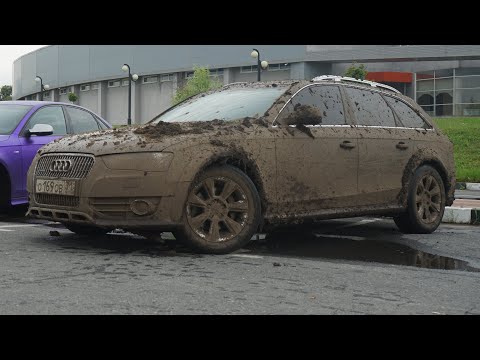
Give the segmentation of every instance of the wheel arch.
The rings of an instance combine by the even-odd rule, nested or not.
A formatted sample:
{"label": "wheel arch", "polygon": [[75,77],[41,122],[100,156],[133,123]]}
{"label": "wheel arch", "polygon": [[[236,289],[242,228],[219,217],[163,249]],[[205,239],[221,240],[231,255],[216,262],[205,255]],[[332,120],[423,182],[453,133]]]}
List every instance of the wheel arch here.
{"label": "wheel arch", "polygon": [[[6,167],[0,161],[0,184],[3,184],[0,188],[0,207],[9,206],[11,203],[11,178],[9,173]],[[3,186],[3,185],[5,181],[6,186]]]}
{"label": "wheel arch", "polygon": [[454,179],[454,175],[450,175],[440,159],[434,154],[426,154],[421,151],[412,156],[406,166],[404,172],[402,179],[402,188],[397,197],[399,203],[405,207],[407,206],[408,191],[411,180],[416,170],[421,166],[428,165],[433,167],[440,175],[444,183],[446,200],[446,206],[450,206],[453,202],[454,196],[454,181],[452,183],[452,177]]}

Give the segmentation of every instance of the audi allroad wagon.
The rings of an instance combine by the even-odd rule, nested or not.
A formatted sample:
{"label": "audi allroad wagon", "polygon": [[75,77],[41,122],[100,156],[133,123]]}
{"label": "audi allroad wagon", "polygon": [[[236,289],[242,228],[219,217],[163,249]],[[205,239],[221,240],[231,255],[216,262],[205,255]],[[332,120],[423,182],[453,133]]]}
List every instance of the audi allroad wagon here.
{"label": "audi allroad wagon", "polygon": [[411,99],[385,85],[348,78],[325,76],[309,81],[286,81],[230,84],[220,89],[195,96],[170,108],[145,125],[75,136],[55,141],[40,150],[30,167],[28,181],[30,199],[29,216],[63,222],[68,229],[80,234],[103,233],[118,228],[142,234],[157,234],[166,230],[196,251],[212,253],[228,253],[245,245],[255,233],[283,224],[332,218],[372,215],[392,216],[402,232],[431,233],[439,226],[446,205],[451,205],[454,199],[455,175],[452,143],[438,129],[427,114]]}

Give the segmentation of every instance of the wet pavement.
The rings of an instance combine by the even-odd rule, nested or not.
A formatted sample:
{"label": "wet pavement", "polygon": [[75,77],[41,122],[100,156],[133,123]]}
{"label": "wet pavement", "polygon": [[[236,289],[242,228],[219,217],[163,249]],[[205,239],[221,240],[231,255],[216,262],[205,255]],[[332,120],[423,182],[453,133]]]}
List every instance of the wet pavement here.
{"label": "wet pavement", "polygon": [[56,223],[23,219],[22,211],[0,216],[0,314],[24,313],[133,314],[365,314],[395,313],[400,314],[480,314],[480,265],[480,226],[443,225],[432,235],[402,235],[389,218],[359,218],[323,221],[315,225],[280,229],[232,254],[218,256],[193,254],[182,248],[122,232],[100,237],[77,236]]}

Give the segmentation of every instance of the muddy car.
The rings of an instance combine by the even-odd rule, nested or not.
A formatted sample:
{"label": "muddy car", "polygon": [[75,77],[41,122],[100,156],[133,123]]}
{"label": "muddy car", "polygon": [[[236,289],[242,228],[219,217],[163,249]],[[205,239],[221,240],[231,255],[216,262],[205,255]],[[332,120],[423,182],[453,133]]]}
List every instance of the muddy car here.
{"label": "muddy car", "polygon": [[198,252],[227,253],[243,247],[255,233],[283,224],[365,215],[392,216],[402,232],[431,233],[439,226],[446,205],[452,204],[455,180],[452,144],[438,129],[428,116],[414,101],[391,88],[378,84],[334,77],[325,77],[312,81],[294,81],[230,84],[218,90],[195,96],[165,111],[146,125],[74,136],[55,141],[40,150],[29,169],[28,186],[30,204],[28,216],[62,222],[70,230],[79,234],[105,233],[116,228],[146,235],[170,231],[181,241]]}

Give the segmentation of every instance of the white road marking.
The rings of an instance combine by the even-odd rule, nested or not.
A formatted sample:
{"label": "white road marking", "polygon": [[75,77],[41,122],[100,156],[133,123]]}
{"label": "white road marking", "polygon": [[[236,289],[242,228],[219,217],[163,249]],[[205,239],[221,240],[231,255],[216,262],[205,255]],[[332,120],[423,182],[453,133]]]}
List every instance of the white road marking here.
{"label": "white road marking", "polygon": [[34,227],[41,226],[44,224],[17,224],[13,225],[6,225],[0,226],[0,229],[5,228],[11,228],[18,227],[16,228],[25,227]]}
{"label": "white road marking", "polygon": [[381,220],[383,219],[374,218],[376,219],[364,219],[354,223],[345,225],[336,228],[339,229],[346,228],[350,227],[357,226],[369,223],[376,222]]}
{"label": "white road marking", "polygon": [[259,259],[263,259],[263,256],[254,255],[240,254],[234,254],[230,256],[234,257],[249,258]]}
{"label": "white road marking", "polygon": [[12,232],[16,230],[4,229],[0,229],[0,231],[7,232]]}
{"label": "white road marking", "polygon": [[315,233],[315,236],[319,237],[336,238],[342,238],[354,240],[367,240],[367,238],[365,237],[354,236],[346,235],[339,235],[323,234]]}

